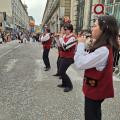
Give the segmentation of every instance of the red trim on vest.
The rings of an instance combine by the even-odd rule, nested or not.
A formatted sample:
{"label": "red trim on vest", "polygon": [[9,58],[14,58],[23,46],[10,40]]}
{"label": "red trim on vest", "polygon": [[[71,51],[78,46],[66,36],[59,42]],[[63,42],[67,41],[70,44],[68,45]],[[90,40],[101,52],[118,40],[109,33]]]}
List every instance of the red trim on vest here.
{"label": "red trim on vest", "polygon": [[51,37],[49,40],[42,43],[43,44],[43,48],[50,49],[51,48],[51,44],[52,42]]}
{"label": "red trim on vest", "polygon": [[89,77],[88,78],[97,80],[97,86],[95,87],[91,87],[90,85],[86,84],[86,80],[83,81],[83,91],[86,97],[87,97],[94,100],[102,100],[102,99],[114,97],[113,81],[113,75],[112,77],[113,73],[112,75],[113,71],[113,57],[112,48],[108,48],[109,50],[109,54],[108,58],[107,65],[104,69],[103,71],[98,71],[94,68],[93,68],[86,70],[85,71],[85,77]]}
{"label": "red trim on vest", "polygon": [[[64,50],[60,50],[60,51],[59,54],[60,52],[60,57],[67,58],[74,58],[75,50],[76,45],[75,45],[69,49],[65,51]],[[66,43],[71,37],[75,37],[75,35],[71,34],[73,35],[71,35],[68,37],[64,37],[64,42]]]}

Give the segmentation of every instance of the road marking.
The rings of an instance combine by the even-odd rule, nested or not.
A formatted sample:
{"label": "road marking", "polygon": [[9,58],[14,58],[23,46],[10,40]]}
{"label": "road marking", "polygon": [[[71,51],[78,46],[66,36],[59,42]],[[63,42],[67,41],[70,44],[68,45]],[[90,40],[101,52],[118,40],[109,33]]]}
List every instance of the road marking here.
{"label": "road marking", "polygon": [[15,47],[12,49],[16,49],[22,45],[19,45]]}
{"label": "road marking", "polygon": [[6,65],[4,65],[8,68],[5,69],[5,72],[8,72],[12,70],[15,65],[15,63],[19,60],[15,59],[10,59]]}
{"label": "road marking", "polygon": [[9,50],[1,55],[0,54],[0,58],[1,58],[9,53],[15,49],[16,49],[21,46],[19,45],[13,48],[14,49]]}
{"label": "road marking", "polygon": [[1,55],[0,54],[0,58],[6,55],[12,51],[13,50],[8,50],[8,51],[4,53]]}

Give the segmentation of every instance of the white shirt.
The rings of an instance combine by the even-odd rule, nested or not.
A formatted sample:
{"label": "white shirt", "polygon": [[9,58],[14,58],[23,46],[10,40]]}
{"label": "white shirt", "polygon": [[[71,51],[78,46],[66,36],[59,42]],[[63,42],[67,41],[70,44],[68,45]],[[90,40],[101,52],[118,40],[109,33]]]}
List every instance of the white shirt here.
{"label": "white shirt", "polygon": [[[75,45],[77,43],[74,43],[70,45],[68,44],[73,42],[76,41],[76,40],[74,36],[71,37],[69,36],[73,35],[71,33],[70,35],[61,37],[59,39],[60,43],[62,46],[63,48],[66,44],[67,48],[68,49]],[[70,38],[69,39],[66,43],[64,40],[64,37],[70,37]]]}
{"label": "white shirt", "polygon": [[107,61],[109,53],[109,49],[107,47],[103,46],[99,48],[98,48],[93,52],[89,53],[85,52],[85,44],[83,43],[79,43],[77,47],[77,48],[74,58],[74,62],[77,68],[85,70],[85,69],[94,68],[95,66],[96,70],[101,71],[104,69],[107,63]]}
{"label": "white shirt", "polygon": [[47,41],[50,39],[50,33],[46,33],[44,37],[42,34],[41,39],[42,42]]}
{"label": "white shirt", "polygon": [[[71,37],[71,34],[67,36],[65,35],[62,37],[59,38],[59,40],[61,44],[61,45],[66,44],[66,45],[74,41],[75,41],[75,37],[73,35],[71,38],[70,35]],[[69,37],[70,37],[69,39],[66,43],[64,40],[64,37]]]}

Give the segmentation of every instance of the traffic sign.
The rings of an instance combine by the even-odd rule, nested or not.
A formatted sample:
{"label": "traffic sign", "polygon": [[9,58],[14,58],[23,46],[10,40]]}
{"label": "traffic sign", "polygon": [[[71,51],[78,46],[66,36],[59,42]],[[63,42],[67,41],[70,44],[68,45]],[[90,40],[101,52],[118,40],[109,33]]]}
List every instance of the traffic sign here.
{"label": "traffic sign", "polygon": [[97,14],[103,14],[104,12],[104,5],[102,4],[96,4],[94,7],[94,13]]}

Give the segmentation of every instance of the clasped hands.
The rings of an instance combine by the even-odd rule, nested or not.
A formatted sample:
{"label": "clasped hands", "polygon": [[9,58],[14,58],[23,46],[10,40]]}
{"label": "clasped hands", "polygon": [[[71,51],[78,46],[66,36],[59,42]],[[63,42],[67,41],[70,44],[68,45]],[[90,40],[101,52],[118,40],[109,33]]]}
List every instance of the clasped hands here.
{"label": "clasped hands", "polygon": [[85,37],[87,36],[79,36],[81,37],[77,37],[78,43],[86,43],[87,38]]}

